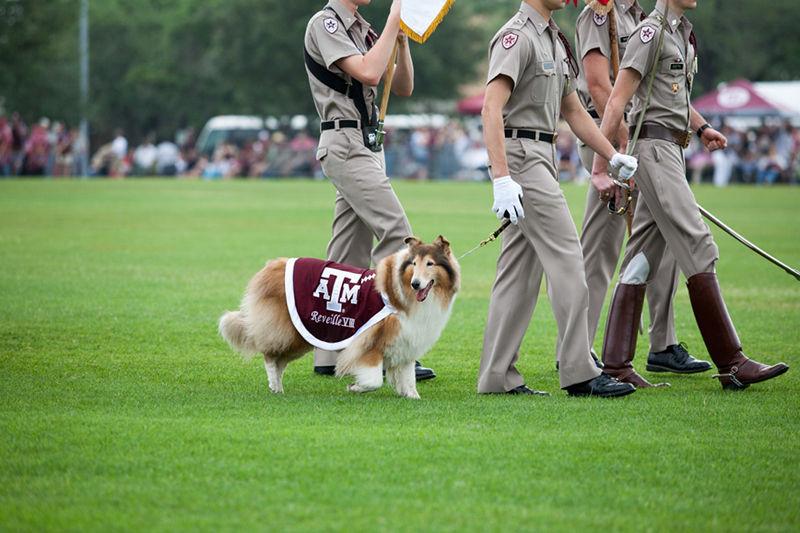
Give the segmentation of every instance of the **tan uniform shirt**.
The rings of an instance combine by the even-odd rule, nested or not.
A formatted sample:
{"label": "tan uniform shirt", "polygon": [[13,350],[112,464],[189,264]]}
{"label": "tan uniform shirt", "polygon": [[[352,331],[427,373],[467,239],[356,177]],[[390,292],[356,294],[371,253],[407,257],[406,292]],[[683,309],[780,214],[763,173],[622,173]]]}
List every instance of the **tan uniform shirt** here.
{"label": "tan uniform shirt", "polygon": [[[609,59],[609,77],[613,85],[614,80],[610,62],[611,58],[611,50],[608,15],[600,15],[594,12],[590,7],[586,6],[580,14],[576,23],[576,50],[580,66],[580,72],[577,82],[577,88],[578,94],[585,108],[589,111],[596,110],[589,91],[585,72],[582,65],[582,60],[590,50],[598,50],[601,54]],[[642,18],[643,12],[636,0],[615,0],[614,8],[611,13],[616,20],[620,63],[623,58],[630,38]]]}
{"label": "tan uniform shirt", "polygon": [[507,22],[493,38],[490,45],[488,83],[503,74],[511,79],[514,85],[511,95],[503,110],[504,123],[507,128],[531,129],[548,132],[556,132],[562,99],[574,90],[573,74],[568,63],[568,55],[558,36],[558,27],[552,19],[548,22],[528,4],[523,2],[518,13]]}
{"label": "tan uniform shirt", "polygon": [[[318,12],[310,19],[305,33],[304,44],[312,58],[318,63],[328,68],[331,72],[349,80],[349,76],[335,66],[335,62],[346,57],[365,54],[369,48],[366,40],[371,26],[358,12],[352,14],[340,0],[330,0],[325,9]],[[352,99],[331,89],[319,81],[306,69],[315,106],[321,120],[326,121],[338,119],[360,119],[360,115]],[[376,87],[365,86],[364,91],[368,112],[376,98]]]}
{"label": "tan uniform shirt", "polygon": [[633,109],[629,116],[629,124],[636,124],[647,94],[648,78],[652,69],[657,69],[649,104],[645,112],[644,123],[651,123],[683,131],[690,131],[690,96],[693,78],[697,70],[696,49],[689,41],[693,26],[684,16],[677,17],[670,11],[667,23],[669,28],[665,31],[663,45],[660,55],[656,57],[664,10],[660,3],[646,20],[639,24],[630,39],[626,53],[619,68],[630,68],[635,70],[643,77],[635,95]]}

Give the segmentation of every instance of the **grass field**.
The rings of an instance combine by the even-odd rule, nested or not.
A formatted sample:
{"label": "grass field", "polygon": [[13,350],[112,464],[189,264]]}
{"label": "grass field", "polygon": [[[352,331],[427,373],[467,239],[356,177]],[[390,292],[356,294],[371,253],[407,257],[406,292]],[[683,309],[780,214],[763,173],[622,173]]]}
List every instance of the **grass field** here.
{"label": "grass field", "polygon": [[[397,399],[388,388],[366,396],[348,395],[343,381],[313,376],[310,356],[288,367],[285,396],[270,395],[260,361],[242,362],[215,333],[221,311],[236,307],[247,280],[269,257],[325,254],[334,192],[327,183],[306,181],[212,183],[152,180],[128,181],[0,181],[0,530],[437,530],[799,530],[800,519],[800,284],[715,229],[722,258],[718,266],[723,291],[747,351],[766,363],[784,360],[794,367],[786,376],[739,393],[724,393],[710,375],[670,377],[671,389],[642,391],[621,400],[573,399],[560,392],[552,361],[556,327],[546,297],[542,297],[526,338],[520,367],[531,386],[552,392],[552,398],[478,396],[475,391],[482,336],[498,247],[495,243],[463,260],[463,289],[443,337],[425,360],[440,376],[419,386],[422,401]],[[800,188],[732,188],[721,190],[697,188],[698,201],[745,235],[791,265],[800,266]],[[400,183],[395,186],[418,236],[428,240],[443,232],[460,254],[495,228],[487,184]],[[697,356],[706,356],[683,288],[676,300],[678,334]],[[580,218],[585,188],[564,186],[575,216]],[[647,339],[639,339],[637,365],[644,374]]]}

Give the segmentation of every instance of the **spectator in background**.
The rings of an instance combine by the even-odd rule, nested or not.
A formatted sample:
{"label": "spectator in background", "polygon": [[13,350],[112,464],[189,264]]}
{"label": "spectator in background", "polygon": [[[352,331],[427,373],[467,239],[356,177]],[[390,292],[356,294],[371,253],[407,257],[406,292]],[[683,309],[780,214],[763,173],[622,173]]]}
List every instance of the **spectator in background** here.
{"label": "spectator in background", "polygon": [[269,131],[263,130],[259,132],[257,140],[251,145],[251,158],[249,170],[247,174],[248,177],[262,177],[267,168],[266,161],[266,156],[269,143]]}
{"label": "spectator in background", "polygon": [[117,128],[114,133],[114,138],[111,144],[111,148],[118,161],[120,161],[127,156],[128,150],[128,140],[125,138],[123,130],[119,128]]}
{"label": "spectator in background", "polygon": [[410,141],[410,152],[415,164],[415,179],[428,180],[431,140],[431,133],[425,128],[418,128],[411,134]]}
{"label": "spectator in background", "polygon": [[575,159],[575,155],[577,152],[577,144],[573,135],[569,132],[561,132],[557,135],[556,146],[558,157],[558,171],[559,181],[573,181],[577,173],[577,167]]}
{"label": "spectator in background", "polygon": [[12,115],[11,129],[12,127],[12,174],[19,175],[22,168],[25,155],[25,146],[28,135],[28,129],[25,123],[19,114],[15,112]]}
{"label": "spectator in background", "polygon": [[74,159],[73,152],[73,132],[68,130],[62,123],[57,123],[57,129],[55,145],[53,151],[55,155],[54,159],[53,176],[69,176],[73,174]]}
{"label": "spectator in background", "polygon": [[160,176],[175,176],[179,171],[179,166],[186,166],[181,164],[180,155],[180,150],[176,144],[168,141],[162,141],[156,148],[156,174]]}
{"label": "spectator in background", "polygon": [[112,146],[112,143],[107,143],[99,148],[91,158],[90,167],[90,175],[97,177],[106,177],[113,176],[118,162],[118,160]]}
{"label": "spectator in background", "polygon": [[0,115],[0,175],[5,177],[13,175],[13,135],[11,127],[8,123],[7,119],[4,115]]}
{"label": "spectator in background", "polygon": [[50,155],[49,129],[49,120],[44,118],[32,128],[31,133],[24,146],[23,175],[30,176],[41,176],[45,175]]}
{"label": "spectator in background", "polygon": [[157,149],[153,143],[154,139],[154,134],[149,134],[146,138],[143,144],[136,148],[133,155],[134,171],[135,175],[150,176],[154,174],[158,153]]}
{"label": "spectator in background", "polygon": [[738,159],[737,152],[737,147],[740,140],[733,130],[726,126],[722,126],[721,131],[729,141],[726,149],[722,150],[717,150],[711,153],[711,159],[714,168],[713,181],[714,185],[718,187],[723,187],[728,185],[731,179],[732,174]]}
{"label": "spectator in background", "polygon": [[309,135],[307,131],[302,130],[290,141],[289,146],[292,153],[292,157],[288,164],[288,175],[293,176],[312,176],[316,165],[316,155],[317,141]]}
{"label": "spectator in background", "polygon": [[770,146],[758,161],[757,166],[758,169],[756,179],[756,183],[760,185],[766,184],[771,185],[775,183],[781,175],[788,167],[788,161],[778,151],[777,146]]}

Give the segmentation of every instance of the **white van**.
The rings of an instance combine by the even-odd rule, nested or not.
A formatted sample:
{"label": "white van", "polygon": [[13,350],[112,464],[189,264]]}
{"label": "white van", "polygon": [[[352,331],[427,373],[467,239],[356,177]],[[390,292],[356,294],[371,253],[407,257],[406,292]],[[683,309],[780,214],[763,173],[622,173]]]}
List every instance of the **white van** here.
{"label": "white van", "polygon": [[260,132],[266,129],[265,121],[262,117],[254,116],[224,115],[211,118],[202,129],[197,139],[196,146],[198,153],[210,157],[218,145],[222,143],[231,143],[241,147],[250,142],[257,140]]}

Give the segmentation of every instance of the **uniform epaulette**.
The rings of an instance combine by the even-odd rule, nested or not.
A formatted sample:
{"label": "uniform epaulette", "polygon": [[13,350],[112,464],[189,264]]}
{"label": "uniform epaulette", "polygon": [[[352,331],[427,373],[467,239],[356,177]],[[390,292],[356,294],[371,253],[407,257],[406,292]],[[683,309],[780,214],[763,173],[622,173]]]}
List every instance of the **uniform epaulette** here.
{"label": "uniform epaulette", "polygon": [[320,16],[324,15],[330,12],[326,9],[323,9],[314,14],[310,19],[310,23],[311,23],[318,19]]}
{"label": "uniform epaulette", "polygon": [[494,42],[502,35],[506,32],[510,30],[521,30],[525,25],[527,21],[527,17],[521,13],[517,13],[517,14],[506,22],[492,38],[490,42]]}
{"label": "uniform epaulette", "polygon": [[508,21],[504,27],[504,29],[522,29],[527,21],[527,17],[519,13]]}

